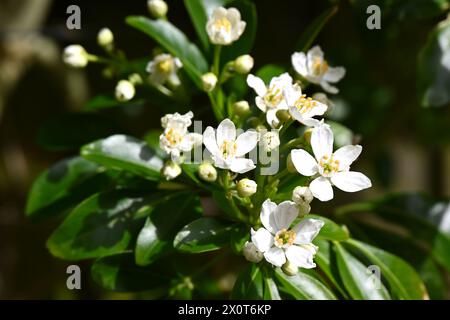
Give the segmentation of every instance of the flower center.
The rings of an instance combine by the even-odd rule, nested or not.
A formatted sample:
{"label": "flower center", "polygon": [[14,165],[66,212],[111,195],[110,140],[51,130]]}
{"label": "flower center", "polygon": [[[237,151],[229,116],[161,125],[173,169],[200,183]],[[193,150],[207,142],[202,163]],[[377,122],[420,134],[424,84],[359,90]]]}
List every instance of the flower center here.
{"label": "flower center", "polygon": [[326,73],[329,67],[327,61],[319,57],[315,57],[313,60],[312,67],[312,71],[313,75],[318,76],[320,76]]}
{"label": "flower center", "polygon": [[280,248],[283,247],[287,247],[293,244],[295,240],[296,236],[296,233],[292,230],[282,229],[276,233],[274,240],[275,245]]}
{"label": "flower center", "polygon": [[172,58],[168,58],[163,60],[162,60],[157,63],[157,70],[161,73],[165,73],[167,74],[171,72],[173,68]]}
{"label": "flower center", "polygon": [[165,134],[165,137],[171,146],[173,147],[177,145],[182,141],[183,137],[183,135],[179,132],[173,129],[174,128],[169,128]]}
{"label": "flower center", "polygon": [[224,158],[226,158],[234,156],[236,154],[237,146],[235,142],[233,141],[231,141],[225,140],[222,144],[220,148],[221,151]]}
{"label": "flower center", "polygon": [[327,176],[331,175],[333,173],[337,172],[339,169],[339,160],[336,160],[331,156],[324,155],[319,162],[319,164],[323,171],[322,175]]}
{"label": "flower center", "polygon": [[312,99],[313,98],[307,97],[305,96],[307,95],[303,95],[299,97],[299,98],[295,103],[295,105],[299,111],[300,113],[304,114],[308,112],[316,106],[317,102]]}
{"label": "flower center", "polygon": [[214,22],[214,27],[220,31],[223,31],[229,33],[231,32],[231,28],[232,26],[230,21],[225,17],[218,19]]}
{"label": "flower center", "polygon": [[269,88],[265,96],[264,97],[265,104],[270,108],[274,108],[283,100],[283,96],[282,92],[280,88],[275,86],[273,86]]}

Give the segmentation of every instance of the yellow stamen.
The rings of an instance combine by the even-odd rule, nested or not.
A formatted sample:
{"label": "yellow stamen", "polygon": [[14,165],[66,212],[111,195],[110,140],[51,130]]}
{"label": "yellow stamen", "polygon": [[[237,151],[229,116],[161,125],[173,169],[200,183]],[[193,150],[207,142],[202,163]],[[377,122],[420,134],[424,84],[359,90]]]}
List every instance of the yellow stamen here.
{"label": "yellow stamen", "polygon": [[323,75],[324,74],[328,71],[329,67],[327,61],[319,57],[315,57],[313,60],[312,67],[312,73],[317,76]]}
{"label": "yellow stamen", "polygon": [[236,154],[237,146],[235,142],[233,141],[231,141],[225,140],[222,144],[221,148],[220,148],[222,152],[222,155],[226,158],[230,156],[234,156]]}
{"label": "yellow stamen", "polygon": [[219,29],[223,29],[224,31],[228,33],[231,32],[231,28],[232,26],[230,21],[225,17],[222,18],[218,19],[214,22],[214,24],[215,28]]}
{"label": "yellow stamen", "polygon": [[292,245],[294,242],[296,237],[296,233],[292,230],[283,229],[279,231],[278,231],[276,235],[275,234],[274,242],[277,247],[281,247],[288,246]]}
{"label": "yellow stamen", "polygon": [[325,155],[326,156],[323,156],[319,162],[319,164],[323,169],[323,174],[326,175],[330,175],[331,173],[338,172],[339,168],[339,164],[340,164],[339,160],[335,160],[332,155],[330,158],[329,156]]}
{"label": "yellow stamen", "polygon": [[177,145],[182,141],[183,137],[180,133],[176,131],[173,128],[169,128],[165,134],[165,137],[171,146],[175,146]]}
{"label": "yellow stamen", "polygon": [[317,105],[317,102],[312,99],[313,98],[307,97],[305,96],[307,95],[303,95],[299,97],[299,98],[295,103],[295,105],[300,112],[301,113],[303,114],[308,112],[312,109]]}
{"label": "yellow stamen", "polygon": [[273,86],[269,88],[265,96],[264,95],[264,100],[267,106],[272,108],[277,106],[283,99],[283,95],[281,89],[277,87]]}

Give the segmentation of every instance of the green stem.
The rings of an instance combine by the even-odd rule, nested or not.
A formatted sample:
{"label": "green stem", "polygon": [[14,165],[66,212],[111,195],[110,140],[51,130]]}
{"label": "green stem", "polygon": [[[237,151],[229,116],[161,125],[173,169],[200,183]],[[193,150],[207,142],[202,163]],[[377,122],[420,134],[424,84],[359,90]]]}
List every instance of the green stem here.
{"label": "green stem", "polygon": [[279,132],[279,137],[281,138],[287,130],[289,127],[294,121],[295,120],[291,119],[289,120],[285,123],[283,125]]}
{"label": "green stem", "polygon": [[220,59],[221,47],[220,45],[216,45],[214,48],[213,65],[213,72],[219,79],[220,73]]}
{"label": "green stem", "polygon": [[293,139],[291,140],[280,148],[280,153],[285,152],[283,151],[289,150],[294,147],[304,142],[304,138],[303,136],[295,139]]}

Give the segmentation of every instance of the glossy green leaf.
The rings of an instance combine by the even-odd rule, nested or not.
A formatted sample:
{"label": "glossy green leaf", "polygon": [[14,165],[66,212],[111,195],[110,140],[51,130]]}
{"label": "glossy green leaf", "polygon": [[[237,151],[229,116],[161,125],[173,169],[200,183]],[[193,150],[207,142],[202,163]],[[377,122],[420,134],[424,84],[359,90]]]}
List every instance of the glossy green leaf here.
{"label": "glossy green leaf", "polygon": [[151,204],[160,194],[149,195],[123,190],[117,190],[108,192],[96,194],[79,204],[53,233],[47,241],[47,246],[52,255],[67,260],[79,260],[93,258],[118,253],[127,249],[137,230],[143,223],[145,218],[152,209]]}
{"label": "glossy green leaf", "polygon": [[199,198],[191,194],[183,192],[176,195],[169,196],[157,203],[140,232],[137,239],[135,254],[136,264],[143,266],[150,264],[162,255],[169,253],[173,248],[172,244],[175,236],[182,227],[201,216],[201,207]]}
{"label": "glossy green leaf", "polygon": [[313,277],[304,273],[300,270],[295,276],[288,276],[285,274],[278,268],[276,271],[276,278],[279,283],[283,286],[286,291],[296,299],[301,300],[335,300],[336,298],[332,292],[322,283]]}
{"label": "glossy green leaf", "polygon": [[319,233],[317,237],[320,239],[339,241],[343,241],[348,240],[349,236],[348,232],[331,220],[322,216],[311,214],[310,214],[305,217],[310,218],[312,218],[321,220],[325,223],[324,224]]}
{"label": "glossy green leaf", "polygon": [[180,251],[192,253],[198,253],[217,250],[230,242],[230,231],[232,228],[232,224],[218,219],[205,217],[196,220],[190,223],[180,230],[176,236],[173,243],[175,248]]}
{"label": "glossy green leaf", "polygon": [[268,275],[264,275],[264,300],[281,300],[281,298],[276,284],[272,277]]}
{"label": "glossy green leaf", "polygon": [[141,16],[130,16],[126,18],[127,24],[145,33],[151,37],[156,41],[170,53],[180,59],[183,63],[183,67],[196,84],[201,88],[201,75],[208,71],[208,63],[199,49],[191,42],[189,40],[184,33],[173,25],[168,21],[160,19],[158,20],[154,20]]}
{"label": "glossy green leaf", "polygon": [[362,300],[391,300],[388,291],[382,283],[381,280],[375,283],[374,274],[361,262],[348,252],[339,244],[335,243],[334,247],[336,250],[336,254],[339,273],[345,287],[353,299]]}
{"label": "glossy green leaf", "polygon": [[264,280],[262,272],[259,265],[252,263],[245,267],[239,275],[235,282],[230,298],[233,299],[238,299],[240,300],[245,299],[260,300],[264,298]]}
{"label": "glossy green leaf", "polygon": [[110,183],[110,177],[105,173],[103,168],[92,162],[79,157],[73,157],[58,162],[49,169],[41,174],[34,182],[28,197],[26,208],[26,215],[32,219],[37,220],[62,213],[72,206],[78,203],[90,195],[97,192]]}
{"label": "glossy green leaf", "polygon": [[155,151],[148,146],[145,142],[129,136],[121,135],[114,135],[105,139],[99,140],[84,146],[81,150],[81,155],[85,158],[100,164],[106,167],[122,170],[153,180],[159,179],[159,173],[163,163],[162,159],[158,157]]}
{"label": "glossy green leaf", "polygon": [[133,292],[147,290],[154,290],[160,288],[164,288],[168,286],[172,277],[170,265],[169,261],[162,260],[146,267],[137,266],[134,261],[133,253],[129,252],[125,252],[97,259],[91,267],[91,274],[94,281],[104,289],[121,292]]}
{"label": "glossy green leaf", "polygon": [[375,265],[379,267],[381,272],[389,284],[391,290],[398,299],[411,299],[418,300],[423,299],[428,296],[423,283],[416,271],[407,263],[400,258],[385,251],[361,242],[354,240],[349,240],[348,244],[355,248],[363,254]]}

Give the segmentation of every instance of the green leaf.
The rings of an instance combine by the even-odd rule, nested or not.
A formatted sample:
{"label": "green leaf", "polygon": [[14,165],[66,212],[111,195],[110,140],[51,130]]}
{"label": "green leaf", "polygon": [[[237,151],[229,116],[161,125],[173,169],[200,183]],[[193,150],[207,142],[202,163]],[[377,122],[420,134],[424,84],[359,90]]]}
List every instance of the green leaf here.
{"label": "green leaf", "polygon": [[72,157],[61,161],[57,163],[38,177],[34,182],[28,197],[26,208],[26,215],[32,219],[37,220],[62,213],[72,206],[78,203],[90,195],[97,192],[110,183],[110,177],[105,173],[103,168],[92,162],[79,157]]}
{"label": "green leaf", "polygon": [[145,195],[141,193],[122,190],[116,190],[108,192],[95,194],[78,205],[52,234],[47,242],[47,247],[54,256],[68,260],[80,260],[104,256],[121,252],[127,249],[137,228],[142,226],[144,218],[152,209],[150,204],[161,196],[161,194]]}
{"label": "green leaf", "polygon": [[134,174],[139,175],[151,180],[158,180],[160,170],[163,164],[162,159],[157,156],[155,151],[148,146],[145,142],[129,136],[121,135],[114,135],[105,139],[99,140],[82,147],[81,151],[81,155],[85,158],[105,166],[105,167],[123,170]]}
{"label": "green leaf", "polygon": [[163,288],[168,286],[172,277],[170,266],[170,262],[163,260],[146,267],[140,267],[135,264],[132,252],[125,252],[97,259],[91,267],[91,274],[94,281],[104,289],[121,292],[132,292]]}
{"label": "green leaf", "polygon": [[288,276],[283,273],[278,267],[275,274],[276,278],[288,293],[292,295],[295,299],[302,300],[336,300],[336,298],[332,292],[323,284],[319,281],[313,277],[304,273],[300,270],[296,275],[292,276]]}
{"label": "green leaf", "polygon": [[420,53],[418,67],[419,90],[422,106],[427,107],[440,107],[446,105],[450,102],[450,92],[448,88],[450,88],[450,43],[448,39],[450,36],[450,17],[438,24],[438,25],[430,34],[426,44]]}
{"label": "green leaf", "polygon": [[354,240],[349,240],[348,244],[357,249],[368,258],[371,262],[379,267],[381,272],[389,284],[391,289],[399,299],[407,299],[420,300],[428,296],[423,283],[419,276],[416,272],[410,265],[400,258],[387,252],[364,243]]}
{"label": "green leaf", "polygon": [[184,0],[184,4],[190,16],[192,22],[205,52],[210,52],[211,44],[208,35],[206,31],[206,27],[207,21],[214,8],[225,6],[226,3],[231,0]]}
{"label": "green leaf", "polygon": [[260,78],[267,84],[269,83],[272,78],[278,76],[283,73],[287,71],[284,67],[272,64],[267,64],[256,71],[256,76]]}
{"label": "green leaf", "polygon": [[241,254],[244,246],[246,242],[250,240],[250,231],[248,227],[246,226],[236,226],[236,227],[232,229],[230,235],[231,249],[237,254]]}
{"label": "green leaf", "polygon": [[45,122],[39,129],[37,136],[37,143],[42,147],[48,150],[72,150],[77,149],[81,146],[91,141],[103,138],[109,136],[118,131],[118,127],[109,120],[99,115],[88,113],[80,113],[76,114],[67,114],[55,117]]}
{"label": "green leaf", "polygon": [[329,20],[332,17],[336,14],[338,10],[338,6],[336,5],[327,9],[321,14],[313,20],[303,32],[295,47],[295,50],[305,52],[310,49],[310,48],[319,34],[320,32]]}
{"label": "green leaf", "polygon": [[[105,109],[118,107],[139,106],[144,105],[145,100],[140,99],[138,100],[134,99],[128,102],[124,102],[118,101],[115,97],[111,96],[103,95],[99,95],[88,101],[84,107],[84,111],[91,111]],[[90,139],[93,140],[95,139]]]}
{"label": "green leaf", "polygon": [[183,63],[183,67],[200,89],[202,85],[200,76],[208,71],[208,64],[198,47],[191,43],[184,33],[169,22],[161,19],[157,20],[152,20],[142,16],[130,16],[126,18],[126,23],[135,28],[145,33],[151,37],[156,41],[170,53],[180,59]]}
{"label": "green leaf", "polygon": [[339,241],[343,241],[348,240],[349,236],[348,232],[331,220],[322,216],[312,214],[308,214],[306,218],[312,218],[321,220],[325,223],[324,224],[319,233],[317,237],[320,239]]}
{"label": "green leaf", "polygon": [[281,298],[279,294],[277,286],[274,280],[270,277],[264,277],[264,300],[281,300]]}
{"label": "green leaf", "polygon": [[230,298],[232,299],[247,300],[251,299],[254,300],[260,300],[264,298],[264,280],[262,272],[259,265],[252,263],[247,266],[239,275],[235,282]]}
{"label": "green leaf", "polygon": [[174,240],[174,247],[180,251],[192,253],[199,253],[217,250],[230,242],[230,231],[232,228],[232,224],[224,221],[213,218],[200,218],[190,223],[178,232]]}
{"label": "green leaf", "polygon": [[334,247],[336,250],[336,254],[339,273],[343,283],[352,298],[359,300],[391,300],[388,292],[384,285],[379,281],[379,288],[375,287],[373,279],[374,275],[368,268],[352,255],[345,250],[339,243],[335,243]]}
{"label": "green leaf", "polygon": [[141,230],[138,236],[136,245],[135,256],[137,265],[144,266],[150,264],[162,255],[170,252],[173,248],[172,244],[175,236],[180,229],[188,223],[201,216],[201,211],[200,199],[192,194],[183,192],[176,195],[168,196],[154,207],[144,226]]}

